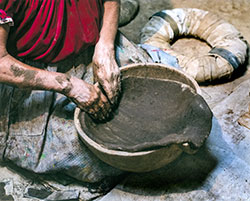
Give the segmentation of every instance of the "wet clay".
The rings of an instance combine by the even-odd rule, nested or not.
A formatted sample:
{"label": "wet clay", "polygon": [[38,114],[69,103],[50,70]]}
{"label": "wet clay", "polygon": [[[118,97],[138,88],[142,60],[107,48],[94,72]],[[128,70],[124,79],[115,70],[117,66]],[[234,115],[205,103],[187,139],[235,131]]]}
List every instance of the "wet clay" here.
{"label": "wet clay", "polygon": [[195,148],[199,148],[210,133],[212,114],[208,106],[202,97],[195,92],[191,87],[182,83],[175,81],[134,77],[127,77],[122,80],[122,86],[123,92],[118,109],[115,114],[113,119],[105,123],[95,123],[88,115],[83,112],[80,115],[81,124],[84,131],[90,138],[105,147],[114,150],[133,151],[154,150],[174,143],[178,144],[187,142]]}

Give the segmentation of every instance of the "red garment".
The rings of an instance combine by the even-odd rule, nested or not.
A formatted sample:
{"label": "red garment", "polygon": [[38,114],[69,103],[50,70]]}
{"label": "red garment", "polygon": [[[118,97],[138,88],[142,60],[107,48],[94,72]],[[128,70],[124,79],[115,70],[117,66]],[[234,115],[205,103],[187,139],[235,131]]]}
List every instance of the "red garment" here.
{"label": "red garment", "polygon": [[[7,48],[12,55],[49,63],[60,61],[71,55],[76,54],[90,46],[96,44],[99,38],[99,33],[101,21],[102,9],[103,11],[102,0],[0,0],[0,9],[4,10],[7,14],[7,17],[11,17],[14,21],[14,25],[11,29],[9,36]],[[4,16],[0,11],[0,24],[2,23]]]}

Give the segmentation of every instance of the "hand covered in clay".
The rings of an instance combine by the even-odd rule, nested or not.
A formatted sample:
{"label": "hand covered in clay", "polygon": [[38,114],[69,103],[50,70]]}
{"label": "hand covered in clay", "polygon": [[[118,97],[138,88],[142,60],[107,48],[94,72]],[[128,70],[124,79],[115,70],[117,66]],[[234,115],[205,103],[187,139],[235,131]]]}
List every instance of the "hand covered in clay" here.
{"label": "hand covered in clay", "polygon": [[99,41],[96,45],[94,54],[93,58],[94,70],[94,76],[95,82],[97,82],[100,84],[111,104],[116,104],[121,88],[120,79],[120,71],[118,66],[115,60],[114,46],[112,45],[108,45],[103,42],[99,40]]}
{"label": "hand covered in clay", "polygon": [[71,77],[70,80],[71,86],[69,91],[65,95],[69,97],[73,102],[77,104],[78,107],[89,114],[95,119],[102,121],[108,118],[111,111],[111,107],[109,102],[105,95],[102,93],[97,83],[93,85],[87,83],[82,80],[75,77]]}

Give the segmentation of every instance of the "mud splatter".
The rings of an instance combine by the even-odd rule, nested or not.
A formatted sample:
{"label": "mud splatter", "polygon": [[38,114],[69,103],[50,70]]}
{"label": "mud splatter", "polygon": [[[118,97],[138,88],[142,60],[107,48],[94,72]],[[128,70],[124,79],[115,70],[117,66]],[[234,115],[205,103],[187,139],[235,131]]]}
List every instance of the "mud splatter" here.
{"label": "mud splatter", "polygon": [[35,70],[25,69],[23,69],[15,65],[11,65],[11,67],[10,68],[15,77],[22,77],[24,78],[24,82],[27,82],[31,80],[34,80],[37,73]]}
{"label": "mud splatter", "polygon": [[40,86],[44,85],[43,84],[43,80],[40,78],[36,78],[35,83]]}
{"label": "mud splatter", "polygon": [[63,91],[61,91],[65,94],[70,93],[68,92],[72,89],[72,85],[70,81],[71,76],[67,75],[63,76],[58,76],[55,78],[58,83],[63,87]]}

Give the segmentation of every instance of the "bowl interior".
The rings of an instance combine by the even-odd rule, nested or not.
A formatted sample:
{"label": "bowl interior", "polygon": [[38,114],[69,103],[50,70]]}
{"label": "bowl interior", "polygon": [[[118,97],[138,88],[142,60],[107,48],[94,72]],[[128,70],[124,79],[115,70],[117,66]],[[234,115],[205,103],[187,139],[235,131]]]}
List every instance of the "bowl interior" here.
{"label": "bowl interior", "polygon": [[165,79],[154,79],[147,77],[141,77],[127,76],[122,79],[122,95],[119,103],[119,107],[114,112],[113,118],[109,121],[104,123],[97,123],[85,113],[81,112],[79,116],[82,129],[86,135],[94,141],[104,147],[111,150],[115,150],[133,152],[152,150],[158,149],[175,143],[177,144],[187,142],[196,148],[201,146],[205,139],[209,135],[211,128],[211,119],[212,115],[208,106],[201,96],[191,87],[188,85],[177,81]]}

